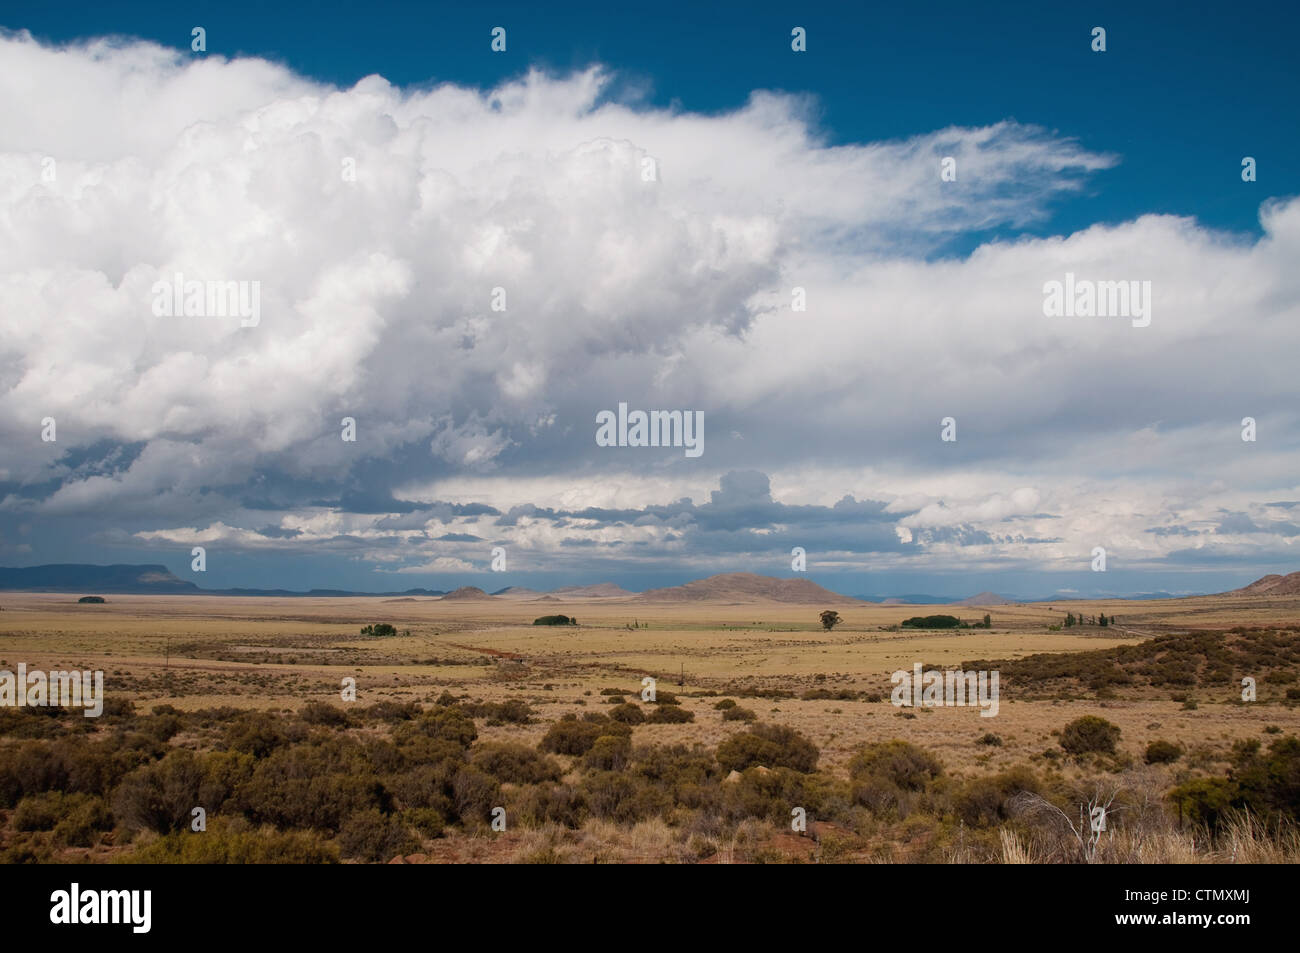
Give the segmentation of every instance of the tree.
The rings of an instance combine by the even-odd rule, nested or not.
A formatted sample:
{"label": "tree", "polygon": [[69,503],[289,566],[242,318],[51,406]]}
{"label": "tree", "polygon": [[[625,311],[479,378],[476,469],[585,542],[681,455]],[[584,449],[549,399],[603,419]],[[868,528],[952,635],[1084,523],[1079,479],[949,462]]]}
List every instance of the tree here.
{"label": "tree", "polygon": [[831,631],[833,627],[842,621],[838,613],[833,610],[826,610],[820,613],[820,620],[823,626],[826,631]]}
{"label": "tree", "polygon": [[1102,613],[1099,617],[1099,625],[1102,627],[1108,627],[1108,622],[1107,617]]}
{"label": "tree", "polygon": [[1076,621],[1073,613],[1068,613],[1065,622],[1065,627],[1071,627],[1075,625]]}
{"label": "tree", "polygon": [[983,627],[987,629],[991,627],[991,618],[990,614],[986,613],[983,618]]}

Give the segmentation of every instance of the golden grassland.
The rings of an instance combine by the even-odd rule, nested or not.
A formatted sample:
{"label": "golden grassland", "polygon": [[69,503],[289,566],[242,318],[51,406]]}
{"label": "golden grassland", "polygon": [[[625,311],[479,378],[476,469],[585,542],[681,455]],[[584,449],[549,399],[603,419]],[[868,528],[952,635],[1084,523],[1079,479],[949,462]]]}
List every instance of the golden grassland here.
{"label": "golden grassland", "polygon": [[[1300,598],[1203,597],[1176,600],[1071,602],[973,608],[863,605],[839,608],[843,623],[829,633],[821,629],[816,605],[646,604],[620,600],[541,602],[371,598],[279,598],[188,596],[109,596],[106,605],[80,605],[71,594],[6,593],[0,599],[0,668],[103,669],[107,693],[124,695],[145,708],[163,702],[184,710],[223,706],[293,710],[312,700],[338,702],[342,678],[356,678],[358,704],[384,700],[429,702],[446,690],[486,701],[525,700],[539,711],[535,724],[486,727],[483,736],[536,743],[551,722],[567,712],[602,709],[601,689],[618,689],[635,699],[645,675],[656,677],[659,689],[679,693],[696,722],[641,726],[637,739],[650,743],[685,742],[713,746],[745,724],[723,721],[713,696],[731,694],[762,718],[801,730],[822,749],[822,765],[834,769],[861,743],[897,737],[932,749],[953,769],[992,770],[1041,758],[1063,724],[1082,714],[1098,713],[1122,728],[1124,749],[1139,752],[1156,737],[1173,741],[1210,760],[1240,738],[1257,737],[1266,725],[1300,733],[1300,709],[1290,705],[1240,705],[1237,684],[1195,693],[1199,706],[1192,711],[1166,693],[1107,699],[1088,696],[1019,699],[1005,681],[998,716],[982,718],[978,708],[943,708],[904,712],[889,704],[890,673],[921,663],[931,668],[977,659],[1015,659],[1037,653],[1069,653],[1132,644],[1157,634],[1219,630],[1230,626],[1295,625],[1300,619]],[[988,612],[992,630],[892,631],[903,618],[947,611],[974,623]],[[1068,611],[1119,617],[1114,627],[1084,626],[1052,631]],[[881,701],[798,698],[813,689],[881,694]],[[578,627],[533,626],[533,618],[558,611],[577,617]],[[395,638],[362,637],[360,626],[383,621],[398,627]],[[1000,747],[979,743],[989,731],[1000,736]]]}

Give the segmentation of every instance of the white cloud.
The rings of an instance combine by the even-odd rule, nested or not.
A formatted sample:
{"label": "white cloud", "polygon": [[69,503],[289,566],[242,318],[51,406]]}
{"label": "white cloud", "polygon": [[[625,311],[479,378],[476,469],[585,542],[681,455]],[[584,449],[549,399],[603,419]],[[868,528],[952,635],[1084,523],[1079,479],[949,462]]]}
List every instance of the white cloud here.
{"label": "white cloud", "polygon": [[[704,501],[727,469],[761,468],[781,502],[830,505],[845,495],[889,502],[904,541],[920,530],[977,529],[999,536],[1066,537],[1053,553],[1066,560],[1088,539],[1123,539],[1131,551],[1157,558],[1186,542],[1144,531],[1297,494],[1293,355],[1300,329],[1300,201],[1265,205],[1263,239],[1252,244],[1205,230],[1189,219],[1155,215],[1063,236],[989,243],[962,260],[929,258],[950,235],[1042,220],[1051,203],[1118,161],[1043,130],[1007,122],[862,145],[825,145],[800,98],[759,91],[742,110],[707,116],[604,102],[608,77],[597,68],[562,78],[533,73],[488,92],[450,86],[404,91],[375,76],[339,90],[259,60],[195,59],[139,42],[48,48],[22,35],[0,35],[0,99],[10,105],[0,132],[0,472],[13,482],[62,484],[42,501],[11,493],[0,510],[154,520],[137,538],[183,542],[207,532],[234,546],[292,548],[336,538],[424,538],[376,525],[385,514],[332,514],[317,504],[344,488],[390,488],[399,499],[583,509]],[[593,413],[621,401],[706,412],[706,455],[698,461],[596,448]],[[1071,271],[1085,278],[1151,280],[1155,300],[1151,327],[1135,329],[1125,320],[1043,318],[1042,284]],[[194,279],[261,281],[263,320],[155,317],[149,289],[179,271]],[[673,545],[664,529],[521,523],[508,531],[540,549],[578,538]],[[111,473],[79,472],[58,454],[105,439],[144,445],[134,462]],[[990,548],[1010,558],[1042,558],[1045,545],[1002,541]],[[271,518],[302,535],[269,540],[253,530]],[[241,496],[287,499],[282,510],[248,510]],[[59,446],[39,443],[39,420],[58,418]],[[1237,421],[1257,416],[1261,440],[1242,444]],[[938,158],[957,157],[958,182],[938,182]],[[958,417],[958,443],[939,442],[939,419]],[[953,541],[929,548],[936,560],[975,550]],[[341,417],[357,418],[358,442],[339,440]],[[808,311],[790,312],[792,287],[807,289]],[[661,181],[641,181],[643,157],[655,158]],[[56,158],[57,180],[41,181],[42,157]],[[508,310],[491,310],[492,288],[507,289]],[[1239,545],[1291,545],[1268,532]],[[355,159],[356,182],[343,180],[343,160]]]}

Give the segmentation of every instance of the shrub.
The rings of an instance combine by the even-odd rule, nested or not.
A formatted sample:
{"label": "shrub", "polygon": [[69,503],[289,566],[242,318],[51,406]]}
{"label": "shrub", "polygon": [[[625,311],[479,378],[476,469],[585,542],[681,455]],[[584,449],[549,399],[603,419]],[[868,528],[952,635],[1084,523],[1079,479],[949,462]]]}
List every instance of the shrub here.
{"label": "shrub", "polygon": [[646,716],[640,706],[633,703],[624,703],[616,706],[609,711],[609,717],[614,720],[627,725],[636,725],[646,722]]}
{"label": "shrub", "polygon": [[537,826],[548,823],[553,823],[569,828],[578,828],[587,812],[585,798],[581,792],[566,784],[540,784],[528,787],[517,800],[517,814],[523,822]]}
{"label": "shrub", "polygon": [[910,617],[901,623],[902,628],[933,629],[956,628],[961,624],[957,617],[943,614],[926,616]]}
{"label": "shrub", "polygon": [[714,706],[715,710],[724,710],[736,707],[737,703],[734,699],[726,698],[716,702]]}
{"label": "shrub", "polygon": [[757,720],[757,715],[753,710],[733,705],[723,711],[722,717],[723,721],[736,721],[753,722]]}
{"label": "shrub", "polygon": [[912,743],[900,740],[865,745],[854,754],[849,763],[849,775],[852,780],[858,781],[873,777],[885,779],[903,790],[920,791],[942,774],[943,769],[940,761],[928,751]]}
{"label": "shrub", "polygon": [[246,712],[241,714],[226,728],[225,745],[232,750],[246,752],[257,758],[264,758],[277,748],[289,743],[290,739],[279,716],[268,712]]}
{"label": "shrub", "polygon": [[977,745],[992,746],[999,747],[1003,745],[1003,739],[997,734],[989,732],[980,737],[977,741]]}
{"label": "shrub", "polygon": [[79,604],[103,604],[107,601],[102,596],[83,596],[78,601]]}
{"label": "shrub", "polygon": [[1068,754],[1077,755],[1092,752],[1114,754],[1121,733],[1119,727],[1100,717],[1089,715],[1078,718],[1066,725],[1062,732],[1060,745]]}
{"label": "shrub", "polygon": [[559,614],[555,615],[548,615],[540,617],[534,620],[533,625],[568,626],[578,624],[576,618],[572,618],[568,616]]}
{"label": "shrub", "polygon": [[350,724],[350,719],[348,713],[337,706],[317,701],[309,701],[299,713],[300,718],[308,724],[332,727],[342,727]]}
{"label": "shrub", "polygon": [[771,770],[757,766],[745,770],[738,782],[722,785],[721,813],[727,821],[734,823],[756,818],[789,825],[791,805],[801,805],[816,813],[816,809],[809,803],[806,776],[786,768]]}
{"label": "shrub", "polygon": [[598,737],[583,759],[583,767],[588,770],[609,771],[620,771],[627,765],[631,751],[631,742],[629,737],[624,735],[603,735]]}
{"label": "shrub", "polygon": [[359,742],[346,738],[332,737],[318,744],[304,744],[278,750],[255,766],[252,777],[236,790],[233,801],[253,822],[273,824],[281,828],[310,828],[338,830],[346,818],[371,809],[389,810],[391,798],[364,757]]}
{"label": "shrub", "polygon": [[1014,816],[1013,799],[1022,792],[1039,793],[1042,785],[1028,766],[1019,765],[1010,769],[991,776],[974,778],[967,781],[956,790],[953,800],[954,811],[964,824],[974,827],[991,827],[1010,819]]}
{"label": "shrub", "polygon": [[414,851],[419,845],[407,828],[398,818],[382,814],[377,809],[355,813],[346,820],[339,832],[337,839],[341,855],[346,858],[369,862],[380,862]]}
{"label": "shrub", "polygon": [[386,623],[375,623],[377,624],[367,625],[360,630],[361,635],[381,637],[392,637],[397,635],[398,631],[393,625]]}
{"label": "shrub", "polygon": [[650,723],[688,723],[694,721],[694,714],[688,710],[680,707],[666,706],[658,706],[650,715],[647,720]]}
{"label": "shrub", "polygon": [[485,822],[489,819],[492,808],[500,804],[500,784],[497,779],[472,764],[461,767],[455,774],[452,784],[453,799],[458,817],[462,822],[479,821]]}
{"label": "shrub", "polygon": [[441,812],[432,808],[413,808],[400,812],[400,820],[411,827],[421,835],[431,839],[441,836],[445,828],[445,820]]}
{"label": "shrub", "polygon": [[523,744],[512,742],[485,742],[476,746],[471,753],[471,763],[502,782],[524,784],[558,780],[562,773],[561,767],[552,759]]}
{"label": "shrub", "polygon": [[314,864],[338,862],[337,848],[314,834],[298,832],[252,831],[234,831],[231,825],[219,819],[212,819],[206,832],[198,834],[187,831],[169,834],[125,856],[124,861],[128,863],[161,864]]}
{"label": "shrub", "polygon": [[1292,820],[1300,820],[1300,739],[1291,734],[1273,740],[1266,754],[1261,754],[1258,741],[1235,745],[1236,762],[1232,774],[1237,785],[1241,802],[1253,812],[1265,817],[1284,816]]}
{"label": "shrub", "polygon": [[1156,740],[1149,744],[1145,753],[1145,763],[1150,764],[1159,764],[1176,762],[1183,755],[1183,749],[1174,743],[1163,740]]}
{"label": "shrub", "polygon": [[[460,708],[452,706],[425,713],[413,720],[409,727],[411,732],[436,740],[448,742],[466,750],[477,740],[478,733],[472,717]],[[404,732],[402,737],[409,737],[409,733]]]}
{"label": "shrub", "polygon": [[1213,828],[1218,826],[1230,808],[1239,806],[1237,786],[1230,779],[1219,777],[1196,778],[1175,788],[1170,794],[1170,798],[1178,808],[1180,820],[1185,818],[1193,823]]}
{"label": "shrub", "polygon": [[664,792],[622,772],[612,771],[600,771],[587,776],[582,783],[583,798],[592,815],[622,824],[631,824],[647,817],[664,814],[671,809],[671,802]]}
{"label": "shrub", "polygon": [[186,749],[174,749],[160,762],[141,767],[124,778],[113,796],[113,811],[115,816],[129,827],[165,833],[188,826],[193,808],[199,805],[199,789],[203,779],[202,766],[194,754]]}
{"label": "shrub", "polygon": [[54,831],[54,845],[88,847],[95,842],[100,832],[111,829],[112,819],[102,799],[91,795],[48,792],[44,794],[29,796],[20,802],[13,816],[13,827],[19,831]]}
{"label": "shrub", "polygon": [[530,724],[534,710],[525,701],[518,699],[511,699],[501,703],[488,702],[462,705],[462,710],[471,717],[487,717],[489,724]]}
{"label": "shrub", "polygon": [[631,729],[623,724],[601,716],[594,720],[585,719],[580,721],[570,715],[553,724],[539,744],[540,750],[559,754],[582,755],[587,753],[602,735],[630,733]]}
{"label": "shrub", "polygon": [[[357,714],[364,719],[392,723],[400,721],[409,721],[421,713],[420,705],[415,702],[402,703],[390,701],[379,701],[369,706],[358,710]],[[454,704],[454,698],[449,704]]]}
{"label": "shrub", "polygon": [[811,741],[792,728],[779,725],[756,724],[748,730],[731,736],[718,745],[715,758],[727,770],[743,771],[750,766],[761,765],[771,768],[786,767],[802,772],[810,772],[815,769],[820,752]]}

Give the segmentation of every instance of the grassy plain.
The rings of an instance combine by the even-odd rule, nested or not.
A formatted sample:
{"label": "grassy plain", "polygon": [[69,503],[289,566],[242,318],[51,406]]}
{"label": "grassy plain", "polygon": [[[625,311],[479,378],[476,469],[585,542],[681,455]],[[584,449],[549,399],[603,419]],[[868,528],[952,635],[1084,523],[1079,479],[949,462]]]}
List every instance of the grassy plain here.
{"label": "grassy plain", "polygon": [[[1266,725],[1300,733],[1300,707],[1282,704],[1241,705],[1239,679],[1192,690],[1196,708],[1187,708],[1182,693],[1150,690],[1110,697],[1084,692],[1018,698],[1014,680],[1003,680],[999,715],[985,719],[976,708],[943,708],[904,712],[889,704],[890,673],[921,663],[929,668],[978,659],[1017,659],[1038,653],[1074,653],[1132,645],[1157,635],[1300,624],[1300,597],[1209,597],[1174,600],[1036,604],[975,608],[864,605],[839,609],[844,622],[829,633],[820,628],[817,606],[778,604],[648,604],[611,600],[541,602],[371,598],[283,598],[160,596],[110,596],[104,605],[80,605],[72,594],[6,593],[0,596],[0,668],[103,669],[107,694],[127,696],[143,710],[164,702],[184,711],[223,706],[295,711],[311,700],[339,703],[342,679],[356,678],[358,704],[389,700],[428,703],[445,692],[485,701],[524,700],[539,712],[533,724],[486,726],[482,737],[536,743],[551,723],[567,712],[598,710],[615,688],[634,701],[647,674],[696,715],[694,723],[645,725],[636,730],[639,742],[716,744],[746,725],[724,721],[713,705],[719,695],[737,697],[763,720],[796,728],[821,747],[823,766],[835,770],[860,744],[898,737],[932,749],[956,773],[986,771],[1041,758],[1063,725],[1082,714],[1101,714],[1122,729],[1121,748],[1137,756],[1157,736],[1212,756],[1240,738],[1259,738]],[[992,630],[895,631],[903,618],[950,611],[973,623],[989,612]],[[1068,611],[1119,617],[1114,627],[1084,626],[1052,631]],[[578,627],[532,626],[534,617],[559,611],[577,617]],[[400,632],[390,639],[361,636],[361,626],[388,621]],[[855,698],[799,698],[817,690]],[[979,743],[989,731],[1000,736],[1000,746]]]}

